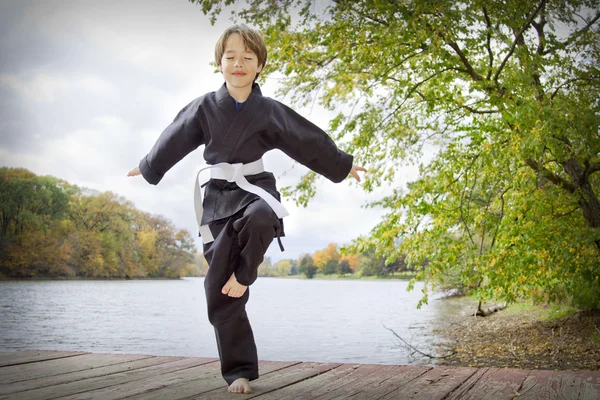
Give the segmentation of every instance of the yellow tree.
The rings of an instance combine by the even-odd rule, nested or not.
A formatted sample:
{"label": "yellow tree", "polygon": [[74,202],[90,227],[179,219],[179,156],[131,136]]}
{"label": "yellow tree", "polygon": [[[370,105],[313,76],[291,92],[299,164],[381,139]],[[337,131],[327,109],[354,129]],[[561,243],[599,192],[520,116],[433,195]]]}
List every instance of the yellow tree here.
{"label": "yellow tree", "polygon": [[277,262],[274,266],[275,271],[277,276],[286,276],[290,275],[291,270],[292,266],[292,261],[288,259],[282,259]]}

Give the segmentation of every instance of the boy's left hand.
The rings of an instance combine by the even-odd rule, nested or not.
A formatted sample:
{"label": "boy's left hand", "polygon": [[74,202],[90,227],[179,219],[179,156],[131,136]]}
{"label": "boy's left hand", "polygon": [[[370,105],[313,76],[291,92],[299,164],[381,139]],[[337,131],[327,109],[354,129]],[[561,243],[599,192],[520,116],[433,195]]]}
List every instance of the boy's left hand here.
{"label": "boy's left hand", "polygon": [[137,176],[141,174],[139,167],[137,167],[133,169],[126,175],[129,176]]}
{"label": "boy's left hand", "polygon": [[361,180],[361,179],[358,173],[358,171],[367,172],[367,171],[364,167],[353,165],[351,169],[350,173],[359,183]]}

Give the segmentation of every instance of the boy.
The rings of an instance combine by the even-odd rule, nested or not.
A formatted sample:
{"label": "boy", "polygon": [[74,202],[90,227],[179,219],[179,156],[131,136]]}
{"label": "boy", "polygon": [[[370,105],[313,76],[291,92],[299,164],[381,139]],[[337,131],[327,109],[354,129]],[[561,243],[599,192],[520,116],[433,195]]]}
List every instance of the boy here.
{"label": "boy", "polygon": [[200,145],[205,144],[204,157],[210,166],[211,178],[206,184],[203,200],[196,179],[195,192],[196,212],[209,269],[204,281],[209,319],[215,330],[223,377],[229,385],[228,391],[235,393],[252,393],[248,382],[258,378],[258,357],[252,331],[245,309],[249,296],[249,286],[256,280],[258,268],[268,247],[274,238],[284,236],[282,219],[287,213],[281,205],[273,174],[263,170],[261,157],[269,150],[279,149],[305,166],[335,182],[340,182],[350,174],[360,182],[358,171],[367,172],[364,168],[352,164],[353,156],[339,150],[331,139],[325,132],[284,105],[262,95],[256,79],[266,63],[267,53],[264,41],[258,33],[244,25],[236,25],[227,29],[216,44],[215,59],[225,80],[224,85],[216,92],[209,93],[194,100],[181,110],[174,120],[163,132],[151,150],[127,176],[141,175],[151,184],[157,184],[172,166]]}

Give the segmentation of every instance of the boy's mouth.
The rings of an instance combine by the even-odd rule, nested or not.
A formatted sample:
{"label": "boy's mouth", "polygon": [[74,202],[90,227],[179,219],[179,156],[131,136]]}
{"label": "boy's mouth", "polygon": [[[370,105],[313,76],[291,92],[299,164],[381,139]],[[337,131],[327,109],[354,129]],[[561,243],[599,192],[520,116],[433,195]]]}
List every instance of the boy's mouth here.
{"label": "boy's mouth", "polygon": [[241,72],[237,72],[232,74],[235,76],[242,76],[246,75],[245,73]]}

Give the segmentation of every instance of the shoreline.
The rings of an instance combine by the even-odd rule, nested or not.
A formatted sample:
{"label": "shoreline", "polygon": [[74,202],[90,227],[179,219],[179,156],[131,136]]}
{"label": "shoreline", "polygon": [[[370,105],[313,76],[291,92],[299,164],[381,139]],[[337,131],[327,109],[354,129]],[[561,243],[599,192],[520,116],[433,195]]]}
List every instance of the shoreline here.
{"label": "shoreline", "polygon": [[580,311],[564,306],[547,306],[518,303],[510,305],[506,309],[485,317],[471,316],[477,308],[477,302],[470,297],[438,299],[459,308],[460,312],[453,315],[441,316],[433,324],[433,332],[443,339],[434,344],[438,358],[434,359],[435,365],[473,367],[490,367],[524,369],[574,370],[600,370],[600,310]]}
{"label": "shoreline", "polygon": [[[65,281],[74,280],[72,281],[113,280],[115,281],[120,280],[180,280],[184,278],[203,278],[206,276],[193,276],[171,277],[66,277],[22,277],[18,278],[12,277],[0,277],[0,281]],[[324,275],[310,278],[310,280],[393,280],[408,280],[412,279],[417,275],[413,274],[386,276],[375,276],[359,277],[348,274],[348,276]],[[258,278],[294,279],[303,280],[309,280],[306,276],[297,275],[287,276],[259,277]]]}
{"label": "shoreline", "polygon": [[184,277],[177,277],[173,278],[165,277],[135,277],[131,278],[119,277],[23,277],[19,278],[7,277],[0,277],[0,282],[5,281],[89,281],[98,280],[107,281],[111,280],[115,281],[120,280],[178,280]]}

